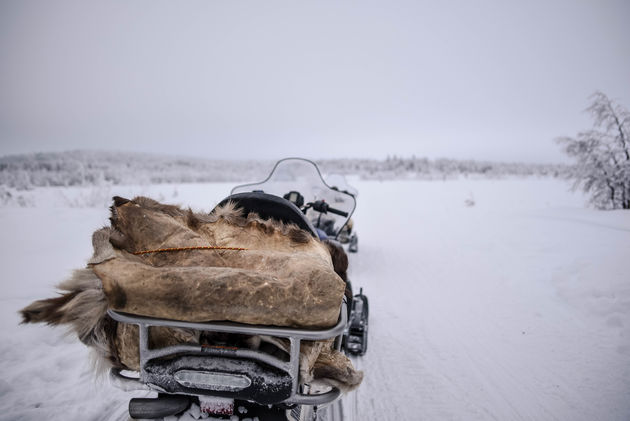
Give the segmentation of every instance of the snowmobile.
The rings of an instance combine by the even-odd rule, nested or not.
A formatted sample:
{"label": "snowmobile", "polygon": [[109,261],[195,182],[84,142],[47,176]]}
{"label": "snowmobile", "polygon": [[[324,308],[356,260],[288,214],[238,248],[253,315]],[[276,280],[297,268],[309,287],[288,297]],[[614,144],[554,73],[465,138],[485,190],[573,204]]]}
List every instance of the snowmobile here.
{"label": "snowmobile", "polygon": [[[348,221],[340,231],[337,237],[340,243],[344,245],[348,252],[354,253],[358,252],[358,237],[356,231],[354,228],[354,221],[350,218]],[[352,195],[356,199],[358,195],[358,190],[348,184],[346,178],[340,174],[331,174],[325,177],[326,183],[333,189]]]}
{"label": "snowmobile", "polygon": [[[289,421],[344,420],[342,393],[337,387],[322,388],[299,382],[301,347],[305,341],[334,340],[334,348],[350,354],[364,355],[367,344],[367,298],[362,291],[355,296],[349,293],[350,302],[345,298],[340,309],[337,323],[332,327],[320,330],[254,325],[230,322],[210,322],[202,323],[152,318],[108,310],[109,316],[118,322],[138,325],[139,334],[140,371],[136,373],[113,368],[110,373],[115,384],[126,390],[148,390],[159,393],[156,398],[131,398],[129,405],[130,417],[137,419],[154,419],[180,414],[193,408],[206,414],[231,419],[242,417],[264,421],[278,420]],[[237,186],[217,207],[231,200],[247,213],[254,212],[264,218],[271,218],[287,223],[292,223],[320,238],[336,238],[350,218],[355,207],[355,199],[351,194],[330,188],[323,180],[316,165],[309,160],[290,158],[278,162],[267,179],[259,183]],[[286,358],[263,349],[256,350],[221,344],[215,345],[182,344],[158,349],[150,349],[150,331],[151,327],[165,327],[191,329],[219,334],[281,338],[291,344]],[[326,232],[321,228],[324,217],[330,221]]]}

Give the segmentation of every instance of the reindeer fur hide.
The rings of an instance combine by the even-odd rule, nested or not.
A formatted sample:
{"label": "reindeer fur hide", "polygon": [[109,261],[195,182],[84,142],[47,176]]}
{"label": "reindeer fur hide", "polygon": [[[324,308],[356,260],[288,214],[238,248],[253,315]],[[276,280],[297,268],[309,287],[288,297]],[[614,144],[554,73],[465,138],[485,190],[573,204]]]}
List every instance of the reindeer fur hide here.
{"label": "reindeer fur hide", "polygon": [[[346,256],[335,244],[321,242],[295,225],[260,219],[256,214],[245,215],[231,203],[208,214],[198,214],[142,197],[131,200],[115,197],[110,226],[97,231],[93,235],[94,254],[85,269],[76,270],[70,279],[60,284],[61,296],[35,302],[21,311],[24,323],[35,322],[69,325],[83,343],[93,348],[101,359],[115,367],[139,370],[138,334],[136,326],[116,322],[106,314],[108,308],[145,316],[193,321],[227,320],[244,323],[313,328],[332,326],[336,323],[345,287]],[[363,373],[355,370],[348,358],[333,349],[331,341],[304,342],[301,351],[300,382],[333,385],[346,391],[360,385]],[[207,344],[228,343],[255,349],[271,347],[275,352],[288,352],[288,342],[277,338],[211,334],[188,329],[153,327],[150,332],[150,348],[158,348],[183,343]],[[158,252],[139,255],[133,253],[169,248],[208,246],[239,247],[247,250],[193,250]]]}

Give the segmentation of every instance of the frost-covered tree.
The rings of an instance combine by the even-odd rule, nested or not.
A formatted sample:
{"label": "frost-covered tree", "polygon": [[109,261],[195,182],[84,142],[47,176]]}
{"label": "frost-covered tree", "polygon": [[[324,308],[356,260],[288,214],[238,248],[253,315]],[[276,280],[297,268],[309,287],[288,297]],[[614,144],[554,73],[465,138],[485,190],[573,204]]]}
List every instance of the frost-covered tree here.
{"label": "frost-covered tree", "polygon": [[603,209],[630,209],[630,112],[621,105],[611,100],[604,93],[598,92],[591,96],[592,102],[587,111],[593,116],[595,128],[578,133],[576,137],[563,137],[556,139],[566,153],[578,161],[568,176],[574,179],[573,189],[580,189],[591,195],[591,202],[597,207]]}

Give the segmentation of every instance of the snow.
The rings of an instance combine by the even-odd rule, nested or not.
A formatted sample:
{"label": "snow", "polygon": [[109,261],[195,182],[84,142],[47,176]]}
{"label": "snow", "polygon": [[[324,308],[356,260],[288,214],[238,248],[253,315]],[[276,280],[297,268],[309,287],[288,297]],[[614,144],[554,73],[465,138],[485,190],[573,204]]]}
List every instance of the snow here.
{"label": "snow", "polygon": [[[630,416],[630,289],[627,260],[630,255],[630,211],[595,211],[584,207],[585,197],[568,192],[568,185],[558,180],[532,177],[495,180],[462,178],[442,181],[350,181],[360,192],[355,220],[360,252],[351,256],[350,275],[356,290],[362,285],[370,300],[370,333],[368,354],[354,361],[367,375],[361,387],[344,401],[344,410],[358,420],[409,419],[444,420],[627,420]],[[0,207],[0,249],[4,269],[0,329],[0,420],[96,419],[103,420],[127,419],[127,403],[132,394],[118,390],[106,378],[94,380],[88,349],[61,329],[35,325],[20,325],[17,311],[35,299],[54,297],[54,285],[65,278],[73,268],[82,267],[91,254],[91,232],[107,223],[110,196],[141,194],[207,211],[230,192],[231,183],[128,186],[36,188],[27,192],[31,207]],[[464,203],[473,197],[474,207]]]}

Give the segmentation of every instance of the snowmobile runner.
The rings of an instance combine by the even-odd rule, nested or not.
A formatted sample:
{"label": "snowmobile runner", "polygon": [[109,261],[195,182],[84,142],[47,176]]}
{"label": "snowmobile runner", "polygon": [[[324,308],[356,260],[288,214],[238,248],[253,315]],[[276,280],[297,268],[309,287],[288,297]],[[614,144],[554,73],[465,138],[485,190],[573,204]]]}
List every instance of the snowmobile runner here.
{"label": "snowmobile runner", "polygon": [[355,355],[364,355],[367,351],[369,309],[368,304],[368,300],[361,288],[359,294],[354,295],[350,314],[350,318],[344,336],[344,348],[346,352]]}
{"label": "snowmobile runner", "polygon": [[[306,341],[333,340],[335,349],[363,356],[367,345],[367,297],[361,292],[349,302],[343,302],[336,325],[325,329],[307,329],[254,325],[230,322],[218,322],[200,323],[144,317],[108,309],[109,316],[117,322],[138,325],[139,335],[140,370],[136,374],[113,368],[111,374],[118,385],[128,390],[141,389],[158,392],[157,398],[133,398],[128,405],[132,418],[160,418],[181,413],[196,403],[202,412],[216,416],[244,416],[261,420],[342,420],[341,390],[335,387],[320,389],[298,382],[301,348]],[[234,187],[231,195],[218,205],[229,201],[234,202],[247,213],[254,212],[264,218],[271,218],[287,223],[291,223],[320,238],[337,237],[354,211],[355,201],[352,195],[332,189],[325,184],[315,164],[310,161],[299,159],[286,159],[278,162],[269,177],[264,182]],[[204,345],[182,344],[156,349],[150,347],[151,329],[158,327],[179,328],[237,336],[267,337],[285,339],[290,345],[287,355],[280,355],[272,349],[253,350],[236,346],[228,341]],[[326,232],[321,228],[324,215],[330,222]]]}

